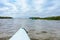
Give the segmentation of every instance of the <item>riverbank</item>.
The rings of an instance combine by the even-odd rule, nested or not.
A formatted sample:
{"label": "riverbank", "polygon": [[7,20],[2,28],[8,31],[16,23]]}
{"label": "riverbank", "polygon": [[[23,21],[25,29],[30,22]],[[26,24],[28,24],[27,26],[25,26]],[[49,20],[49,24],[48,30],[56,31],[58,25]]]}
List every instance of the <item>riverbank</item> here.
{"label": "riverbank", "polygon": [[37,20],[60,20],[60,16],[53,16],[51,17],[46,17],[42,18],[38,17],[31,17],[28,19]]}
{"label": "riverbank", "polygon": [[13,19],[13,17],[1,16],[0,15],[0,19]]}

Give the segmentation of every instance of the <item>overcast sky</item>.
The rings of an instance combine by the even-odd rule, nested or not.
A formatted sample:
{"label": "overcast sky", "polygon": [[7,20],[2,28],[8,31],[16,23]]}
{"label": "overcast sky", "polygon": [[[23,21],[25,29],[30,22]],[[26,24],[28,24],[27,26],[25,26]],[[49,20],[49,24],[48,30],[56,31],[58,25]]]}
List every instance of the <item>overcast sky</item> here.
{"label": "overcast sky", "polygon": [[36,16],[41,17],[54,16],[58,16],[56,15],[60,16],[60,0],[0,0],[0,16],[9,16],[16,17],[25,18],[34,16],[38,17]]}

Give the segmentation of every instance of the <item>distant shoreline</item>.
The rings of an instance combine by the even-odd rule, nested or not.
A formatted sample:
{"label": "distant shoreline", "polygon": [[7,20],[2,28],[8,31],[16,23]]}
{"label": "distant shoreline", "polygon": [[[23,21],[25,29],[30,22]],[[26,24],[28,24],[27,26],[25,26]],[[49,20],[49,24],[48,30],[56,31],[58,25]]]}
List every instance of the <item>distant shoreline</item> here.
{"label": "distant shoreline", "polygon": [[1,17],[0,15],[0,19],[12,19],[12,17]]}
{"label": "distant shoreline", "polygon": [[54,16],[50,17],[46,17],[44,18],[36,17],[31,17],[28,19],[37,20],[42,20],[40,19],[45,20],[60,20],[60,16]]}

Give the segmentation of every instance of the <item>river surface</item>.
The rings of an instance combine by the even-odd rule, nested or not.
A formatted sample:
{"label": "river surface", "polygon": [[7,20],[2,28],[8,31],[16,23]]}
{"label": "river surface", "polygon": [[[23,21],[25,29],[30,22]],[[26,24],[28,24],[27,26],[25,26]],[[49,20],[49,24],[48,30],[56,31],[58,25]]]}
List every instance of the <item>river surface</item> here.
{"label": "river surface", "polygon": [[[16,31],[18,31],[18,29],[23,28],[27,29],[25,30],[29,32],[28,33],[29,37],[33,39],[38,39],[36,40],[41,39],[46,39],[48,37],[57,37],[58,39],[56,40],[59,40],[60,36],[60,20],[39,20],[25,19],[0,19],[0,38],[5,37],[13,36]],[[54,38],[54,40],[55,40],[55,39]]]}

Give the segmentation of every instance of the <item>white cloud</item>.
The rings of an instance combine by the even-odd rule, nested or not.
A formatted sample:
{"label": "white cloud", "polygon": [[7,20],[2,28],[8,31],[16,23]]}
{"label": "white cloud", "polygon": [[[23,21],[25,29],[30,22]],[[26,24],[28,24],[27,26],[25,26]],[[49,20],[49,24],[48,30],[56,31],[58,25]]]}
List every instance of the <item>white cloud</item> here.
{"label": "white cloud", "polygon": [[37,11],[42,11],[42,6],[44,2],[44,0],[33,0],[32,3],[33,1],[32,5],[33,9],[32,7],[33,10],[39,12]]}
{"label": "white cloud", "polygon": [[[58,2],[58,0],[53,0],[53,3],[51,4],[52,6],[47,7],[47,9],[46,9],[47,11],[45,12],[54,14],[56,12],[57,9],[59,11],[59,9],[56,8],[60,8],[60,4],[59,3],[60,1]],[[52,11],[55,11],[55,12]],[[52,4],[53,4],[53,5]]]}
{"label": "white cloud", "polygon": [[6,7],[2,8],[0,8],[0,11],[5,11],[9,9]]}
{"label": "white cloud", "polygon": [[[5,6],[0,8],[0,13],[2,10],[3,14],[2,12],[1,15],[6,16],[13,16],[14,17],[15,15],[15,13],[17,13],[17,9],[15,5],[10,3],[9,4],[7,0],[2,0],[0,3],[5,4],[3,5]],[[13,15],[13,14],[14,14],[14,15]]]}
{"label": "white cloud", "polygon": [[[25,10],[25,12],[23,11],[22,12],[24,12],[24,13],[21,13],[22,14],[22,17],[26,15],[26,16],[41,16],[44,17],[44,16],[51,16],[53,14],[53,15],[56,15],[57,14],[57,15],[60,15],[58,13],[55,13],[56,12],[56,10],[58,10],[59,11],[59,9],[56,9],[60,7],[60,4],[59,3],[60,3],[60,1],[59,0],[33,0],[31,1],[29,0],[31,2],[30,4],[27,5],[26,0],[24,0],[24,3],[23,0],[21,2],[22,5],[20,5],[23,8],[23,10]],[[28,11],[26,9],[28,9]],[[55,11],[55,12],[52,11]],[[33,3],[31,4],[31,3]],[[22,10],[22,9],[20,11]],[[25,6],[25,7],[24,7]],[[30,7],[29,6],[30,6]]]}
{"label": "white cloud", "polygon": [[[60,12],[59,10],[60,10],[60,0],[16,0],[16,2],[13,2],[13,3],[9,3],[9,1],[8,0],[2,0],[2,1],[0,1],[0,3],[3,3],[4,5],[7,5],[5,7],[0,8],[0,13],[2,10],[4,13],[3,15],[9,15],[14,17],[16,16],[16,17],[24,17],[24,16],[42,16],[43,17],[43,14],[44,16],[49,16],[53,14],[56,15],[57,14],[57,15],[60,15],[60,14],[59,14]],[[58,12],[59,12],[59,13]]]}

